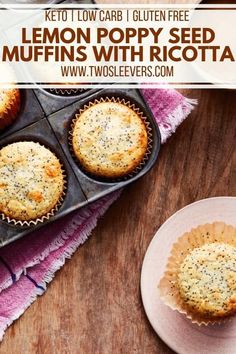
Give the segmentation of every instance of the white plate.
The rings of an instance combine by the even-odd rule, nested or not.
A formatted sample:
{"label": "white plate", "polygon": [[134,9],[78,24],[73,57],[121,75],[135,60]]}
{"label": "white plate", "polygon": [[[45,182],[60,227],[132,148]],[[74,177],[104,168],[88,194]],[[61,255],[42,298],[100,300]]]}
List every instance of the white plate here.
{"label": "white plate", "polygon": [[167,220],[156,233],[147,250],[143,263],[141,277],[141,291],[143,303],[147,316],[155,331],[166,344],[175,351],[180,354],[236,354],[236,316],[230,321],[222,325],[198,326],[191,323],[186,317],[171,309],[162,302],[158,295],[157,286],[165,270],[165,268],[173,243],[184,233],[199,225],[216,221],[221,221],[231,225],[236,226],[236,197],[218,197],[201,200],[187,206],[176,213]]}

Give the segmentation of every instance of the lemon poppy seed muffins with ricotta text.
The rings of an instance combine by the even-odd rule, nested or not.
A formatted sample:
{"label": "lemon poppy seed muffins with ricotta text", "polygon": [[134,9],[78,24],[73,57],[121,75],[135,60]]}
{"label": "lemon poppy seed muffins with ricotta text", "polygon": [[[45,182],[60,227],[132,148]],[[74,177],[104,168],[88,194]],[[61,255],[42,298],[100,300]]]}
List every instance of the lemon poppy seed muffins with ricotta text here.
{"label": "lemon poppy seed muffins with ricotta text", "polygon": [[109,179],[114,179],[123,177],[133,172],[140,164],[143,160],[147,151],[148,145],[148,135],[145,123],[138,109],[122,101],[112,99],[102,100],[91,104],[76,115],[72,131],[72,143],[73,151],[80,164],[85,171],[97,177]]}
{"label": "lemon poppy seed muffins with ricotta text", "polygon": [[54,209],[59,202],[63,194],[64,186],[64,180],[63,171],[59,160],[50,150],[36,142],[28,141],[22,141],[10,144],[4,147],[0,151],[0,211],[4,216],[17,221],[29,221],[38,219],[45,216]]}

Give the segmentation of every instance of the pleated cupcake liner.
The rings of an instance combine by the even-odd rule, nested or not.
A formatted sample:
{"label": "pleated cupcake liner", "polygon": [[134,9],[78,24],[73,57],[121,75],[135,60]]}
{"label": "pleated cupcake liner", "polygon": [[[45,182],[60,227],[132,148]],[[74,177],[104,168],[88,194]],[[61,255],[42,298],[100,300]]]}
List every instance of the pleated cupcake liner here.
{"label": "pleated cupcake liner", "polygon": [[59,96],[67,98],[68,97],[72,97],[78,95],[79,95],[84,92],[88,90],[89,89],[82,89],[84,88],[78,89],[70,89],[64,88],[66,89],[60,88],[53,88],[49,89],[46,89],[46,91],[56,96]]}

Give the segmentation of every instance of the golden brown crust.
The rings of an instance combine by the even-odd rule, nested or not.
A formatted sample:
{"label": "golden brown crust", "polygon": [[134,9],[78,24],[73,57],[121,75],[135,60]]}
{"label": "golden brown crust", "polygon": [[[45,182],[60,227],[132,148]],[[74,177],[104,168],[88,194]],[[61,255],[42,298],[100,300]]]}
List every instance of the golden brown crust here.
{"label": "golden brown crust", "polygon": [[236,248],[227,244],[217,242],[209,244],[206,244],[200,247],[193,249],[190,253],[184,260],[180,267],[178,278],[178,286],[180,295],[184,302],[189,307],[190,311],[203,317],[212,318],[216,318],[225,317],[236,313]]}
{"label": "golden brown crust", "polygon": [[140,164],[144,157],[148,146],[148,138],[145,124],[142,119],[135,111],[124,104],[116,102],[101,102],[92,105],[77,116],[72,135],[72,144],[74,152],[83,168],[88,172],[99,177],[111,178],[112,179],[122,177],[132,172]]}
{"label": "golden brown crust", "polygon": [[0,151],[0,211],[6,216],[12,219],[24,221],[34,220],[45,215],[54,208],[62,196],[64,183],[63,172],[59,161],[55,155],[49,150],[38,143],[32,142],[17,142],[4,147]]}
{"label": "golden brown crust", "polygon": [[20,90],[18,89],[0,89],[0,129],[3,129],[13,123],[13,121],[17,118],[20,108],[21,101],[20,100]]}

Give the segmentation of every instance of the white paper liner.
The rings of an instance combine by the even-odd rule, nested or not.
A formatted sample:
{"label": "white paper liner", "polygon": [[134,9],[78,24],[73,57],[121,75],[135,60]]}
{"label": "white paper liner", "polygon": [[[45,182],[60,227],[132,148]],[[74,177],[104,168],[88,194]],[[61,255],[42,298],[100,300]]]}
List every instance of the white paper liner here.
{"label": "white paper liner", "polygon": [[[83,171],[86,174],[96,179],[101,180],[112,182],[116,182],[123,181],[127,180],[133,177],[142,170],[148,160],[150,155],[151,155],[152,149],[153,138],[152,133],[152,129],[148,120],[143,114],[143,113],[139,108],[135,106],[135,104],[125,100],[124,98],[111,97],[111,98],[107,97],[103,97],[90,102],[81,109],[79,111],[72,120],[71,128],[69,132],[69,137],[68,137],[71,154],[76,162]],[[130,173],[126,175],[119,178],[102,178],[92,174],[88,173],[80,164],[77,158],[74,153],[72,141],[73,137],[73,132],[75,124],[79,116],[85,111],[92,106],[101,103],[105,103],[103,102],[108,102],[119,103],[124,105],[131,109],[141,118],[145,125],[147,133],[148,143],[147,149],[145,154],[142,160],[138,166]]]}
{"label": "white paper liner", "polygon": [[158,288],[160,296],[164,303],[169,306],[172,310],[176,310],[184,315],[194,323],[199,325],[219,324],[228,320],[233,316],[214,318],[210,318],[204,317],[190,311],[190,310],[180,296],[177,284],[177,278],[180,266],[186,257],[193,249],[201,246],[207,243],[221,242],[236,247],[236,228],[230,225],[227,225],[222,222],[216,222],[209,224],[201,225],[182,235],[173,246],[166,268],[166,270],[162,278],[159,283]]}

